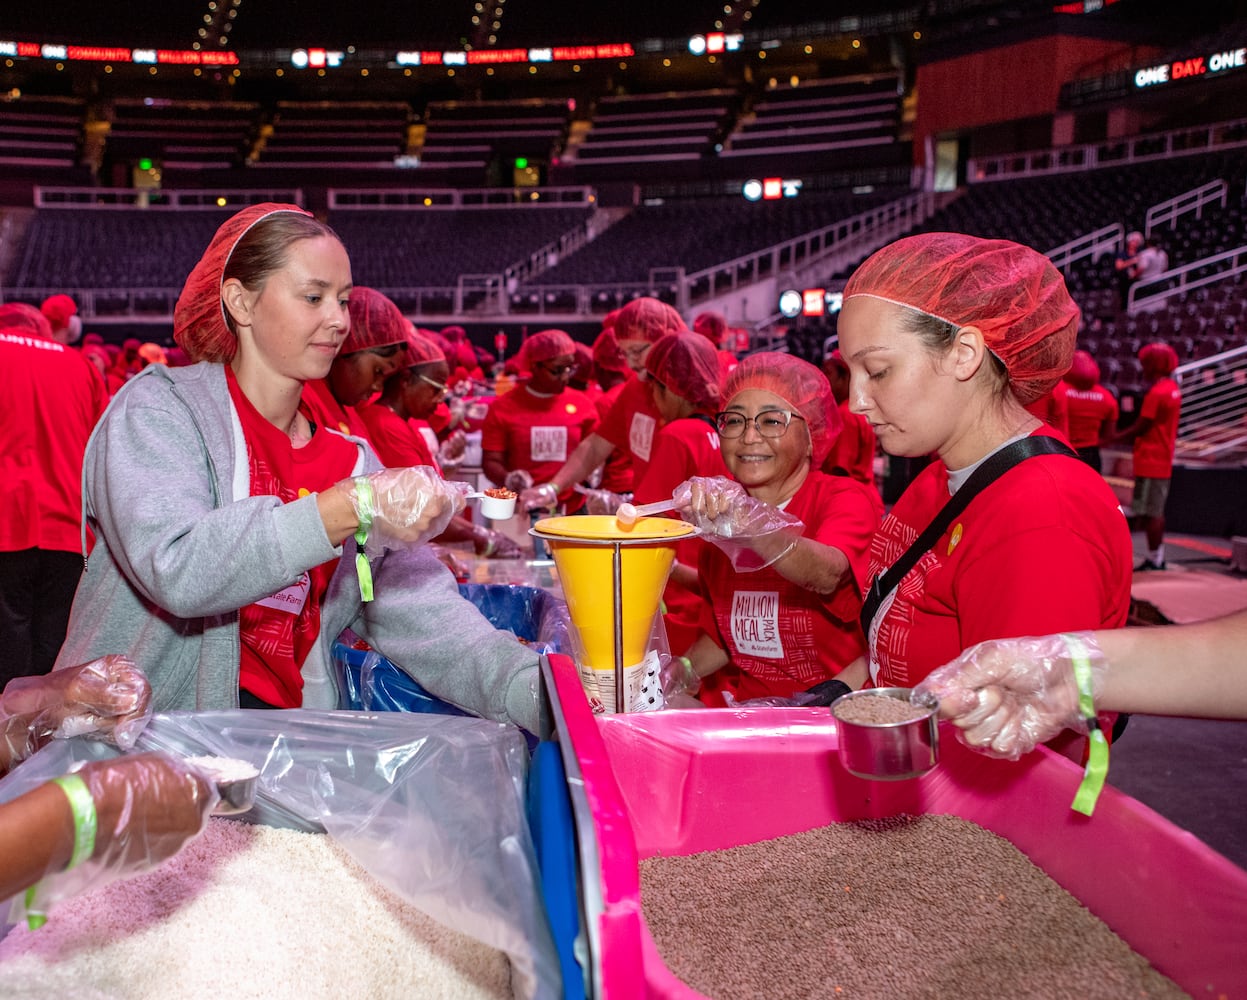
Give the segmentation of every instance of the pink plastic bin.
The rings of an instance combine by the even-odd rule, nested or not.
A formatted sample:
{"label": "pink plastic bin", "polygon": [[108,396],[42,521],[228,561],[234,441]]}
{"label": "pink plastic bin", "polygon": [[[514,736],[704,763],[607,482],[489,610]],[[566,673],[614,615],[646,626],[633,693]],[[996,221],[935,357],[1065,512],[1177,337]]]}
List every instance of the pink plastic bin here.
{"label": "pink plastic bin", "polygon": [[1106,786],[1092,818],[1069,810],[1082,769],[1044,749],[1016,763],[994,760],[965,748],[946,725],[941,730],[941,765],[921,779],[901,782],[870,782],[852,776],[838,765],[835,723],[826,709],[697,710],[594,717],[570,659],[551,655],[557,725],[583,781],[569,780],[581,847],[581,876],[595,980],[605,998],[701,997],[666,968],[644,923],[639,898],[638,860],[658,854],[678,855],[751,843],[840,821],[908,813],[954,814],[1006,837],[1160,970],[1196,997],[1247,998],[1247,872],[1132,798]]}

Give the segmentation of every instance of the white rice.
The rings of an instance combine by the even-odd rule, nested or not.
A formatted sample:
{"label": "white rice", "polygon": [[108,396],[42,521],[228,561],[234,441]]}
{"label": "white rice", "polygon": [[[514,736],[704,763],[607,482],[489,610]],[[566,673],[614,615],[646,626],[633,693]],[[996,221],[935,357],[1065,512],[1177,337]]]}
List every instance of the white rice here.
{"label": "white rice", "polygon": [[0,995],[8,1000],[135,1000],[227,996],[271,1000],[325,998],[512,998],[509,963],[504,953],[444,927],[381,886],[328,837],[213,819],[203,834],[155,870],[63,902],[51,910],[47,924],[35,932],[16,926],[0,943]]}

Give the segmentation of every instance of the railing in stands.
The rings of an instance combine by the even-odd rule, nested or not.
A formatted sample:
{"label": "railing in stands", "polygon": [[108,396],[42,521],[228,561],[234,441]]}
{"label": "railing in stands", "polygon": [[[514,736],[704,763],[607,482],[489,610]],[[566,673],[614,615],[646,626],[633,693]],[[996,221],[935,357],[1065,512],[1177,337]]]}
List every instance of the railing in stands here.
{"label": "railing in stands", "polygon": [[248,205],[269,202],[303,205],[304,201],[303,190],[296,188],[262,189],[206,189],[182,190],[35,186],[34,203],[36,208],[60,208],[114,210],[123,209],[186,210],[238,210]]}
{"label": "railing in stands", "polygon": [[1223,209],[1227,203],[1228,184],[1224,180],[1218,179],[1153,206],[1146,212],[1144,235],[1149,237],[1155,228],[1167,224],[1171,226],[1183,215],[1194,213],[1196,218],[1202,218],[1202,210],[1205,205],[1217,203]]}
{"label": "railing in stands", "polygon": [[1124,243],[1124,227],[1119,223],[1115,223],[1086,234],[1050,250],[1046,254],[1058,269],[1064,270],[1077,261],[1089,257],[1097,258],[1104,253],[1120,249]]}
{"label": "railing in stands", "polygon": [[1178,367],[1174,373],[1182,388],[1182,402],[1175,459],[1185,464],[1247,464],[1247,345]]}
{"label": "railing in stands", "polygon": [[1176,156],[1247,147],[1247,117],[1219,123],[1074,146],[1057,147],[986,158],[975,158],[967,161],[967,183],[971,184],[1073,172],[1166,159]]}
{"label": "railing in stands", "polygon": [[328,193],[329,210],[370,210],[381,209],[441,210],[565,207],[580,205],[591,206],[597,202],[595,189],[588,185],[546,187],[449,189],[443,188],[427,188],[331,189]]}
{"label": "railing in stands", "polygon": [[1153,311],[1163,306],[1168,299],[1207,285],[1219,283],[1247,271],[1247,246],[1241,246],[1166,271],[1150,279],[1138,281],[1128,291],[1126,311],[1130,316],[1140,312]]}

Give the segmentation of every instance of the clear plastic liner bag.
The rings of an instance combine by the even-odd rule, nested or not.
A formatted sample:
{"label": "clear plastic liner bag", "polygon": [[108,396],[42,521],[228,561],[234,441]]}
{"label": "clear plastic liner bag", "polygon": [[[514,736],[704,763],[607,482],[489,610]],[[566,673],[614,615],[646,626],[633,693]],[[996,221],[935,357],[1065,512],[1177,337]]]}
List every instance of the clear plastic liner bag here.
{"label": "clear plastic liner bag", "polygon": [[772,565],[794,548],[804,532],[804,523],[798,518],[748,495],[741,484],[722,477],[694,477],[676,487],[673,493],[676,509],[684,520],[699,528],[704,539],[722,550],[731,559],[734,569],[739,572],[755,571]]}
{"label": "clear plastic liner bag", "polygon": [[464,508],[470,488],[468,484],[444,480],[436,470],[428,466],[388,468],[336,484],[335,488],[344,492],[360,522],[360,533],[365,539],[368,554],[377,554],[386,548],[417,544],[439,535],[445,530],[453,516]]}
{"label": "clear plastic liner bag", "polygon": [[13,679],[0,694],[0,743],[4,744],[8,759],[14,763],[27,758],[51,739],[85,735],[114,744],[124,749],[132,747],[150,717],[150,686],[144,674],[127,656],[109,655],[80,665],[61,669],[48,675]]}
{"label": "clear plastic liner bag", "polygon": [[[261,771],[255,808],[244,818],[255,823],[330,835],[365,869],[387,887],[445,925],[507,953],[517,998],[555,998],[562,995],[558,961],[539,890],[535,854],[524,812],[524,787],[530,753],[517,727],[474,718],[393,713],[234,710],[156,715],[137,743],[138,750],[161,750],[180,756],[218,755],[250,762]],[[79,738],[51,744],[0,782],[0,801],[6,801],[68,770],[77,761],[116,755],[117,750]]]}

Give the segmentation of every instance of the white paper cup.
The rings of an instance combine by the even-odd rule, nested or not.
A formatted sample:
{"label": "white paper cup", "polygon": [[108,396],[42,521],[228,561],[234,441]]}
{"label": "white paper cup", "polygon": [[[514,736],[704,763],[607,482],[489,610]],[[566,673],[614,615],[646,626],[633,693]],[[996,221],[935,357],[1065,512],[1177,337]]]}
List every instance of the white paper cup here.
{"label": "white paper cup", "polygon": [[483,516],[491,520],[508,520],[514,515],[516,506],[516,497],[504,498],[492,497],[484,494],[480,499],[480,510]]}

